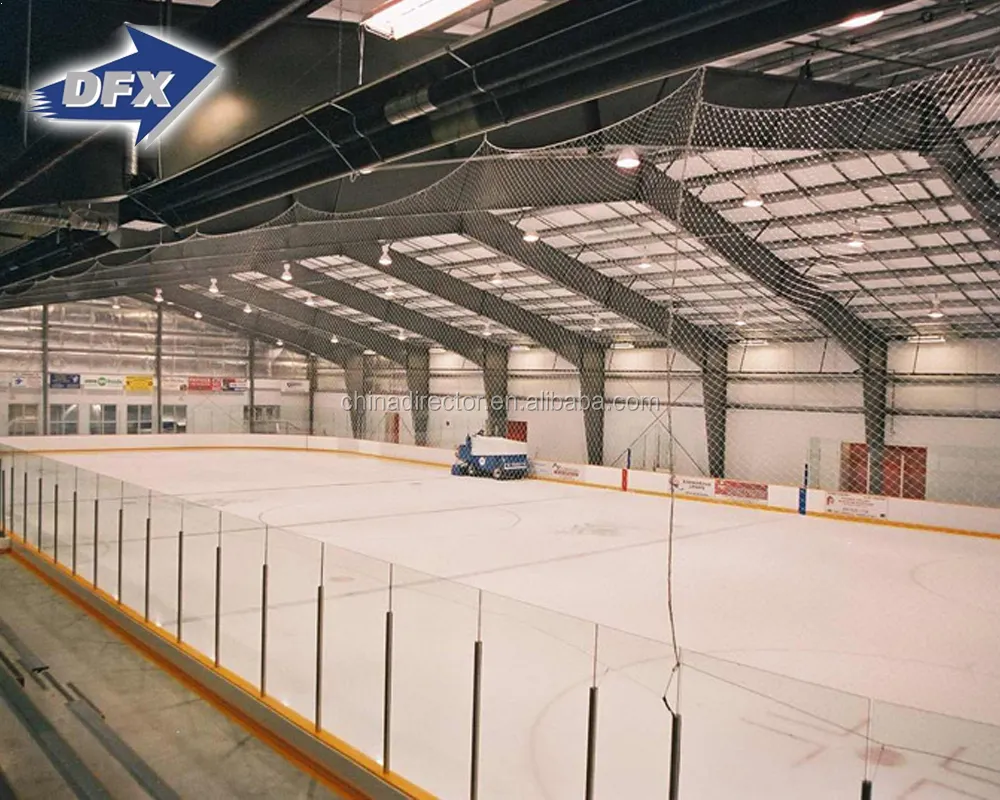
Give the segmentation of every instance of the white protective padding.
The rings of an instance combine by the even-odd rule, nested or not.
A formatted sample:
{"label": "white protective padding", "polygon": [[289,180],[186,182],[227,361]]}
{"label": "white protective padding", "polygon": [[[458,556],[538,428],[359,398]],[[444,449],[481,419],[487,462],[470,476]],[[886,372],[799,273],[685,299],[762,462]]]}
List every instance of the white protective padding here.
{"label": "white protective padding", "polygon": [[478,456],[517,455],[527,455],[528,447],[526,442],[510,440],[505,438],[499,437],[473,436],[471,440],[471,454]]}

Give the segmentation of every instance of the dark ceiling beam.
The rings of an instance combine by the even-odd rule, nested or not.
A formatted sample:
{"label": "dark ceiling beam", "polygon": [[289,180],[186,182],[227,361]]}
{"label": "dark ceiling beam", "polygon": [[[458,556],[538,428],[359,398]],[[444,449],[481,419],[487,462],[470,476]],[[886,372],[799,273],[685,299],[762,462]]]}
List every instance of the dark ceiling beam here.
{"label": "dark ceiling beam", "polygon": [[[412,310],[401,304],[360,289],[346,282],[294,263],[288,263],[293,279],[292,284],[295,288],[304,290],[421,336],[434,342],[480,366],[485,365],[488,351],[506,352],[505,346],[474,335],[454,326]],[[267,267],[260,270],[273,278],[280,278],[281,268]]]}
{"label": "dark ceiling beam", "polygon": [[[258,312],[250,315],[244,314],[241,309],[203,296],[195,292],[175,286],[164,289],[165,300],[174,303],[176,307],[192,312],[200,312],[206,322],[217,324],[265,339],[281,340],[302,353],[312,353],[326,360],[343,367],[362,354],[361,348],[349,343],[332,344],[328,338],[315,331],[302,329],[276,318]],[[139,292],[135,298],[153,304],[153,296]]]}
{"label": "dark ceiling beam", "polygon": [[[499,296],[485,291],[399,252],[392,252],[392,265],[380,265],[381,246],[373,243],[353,245],[345,249],[345,255],[376,270],[468,310],[524,335],[560,356],[575,366],[580,376],[582,396],[604,398],[604,370],[605,348],[598,342],[570,331]],[[603,464],[604,410],[591,405],[584,410],[584,428],[589,464]]]}
{"label": "dark ceiling beam", "polygon": [[[260,286],[230,277],[219,278],[220,298],[230,298],[306,326],[329,339],[331,335],[348,340],[363,348],[372,350],[387,359],[405,367],[408,362],[410,351],[415,349],[425,351],[428,347],[413,343],[407,343],[375,329],[351,321],[346,318],[319,307],[310,307],[297,300],[289,298]],[[216,302],[226,303],[220,299]]]}
{"label": "dark ceiling beam", "polygon": [[727,342],[672,312],[670,308],[651,300],[629,288],[620,281],[600,273],[561,251],[542,242],[527,243],[518,229],[492,214],[481,213],[464,215],[462,234],[471,238],[563,286],[664,337],[672,347],[703,369],[707,451],[710,475],[724,478],[726,444]]}

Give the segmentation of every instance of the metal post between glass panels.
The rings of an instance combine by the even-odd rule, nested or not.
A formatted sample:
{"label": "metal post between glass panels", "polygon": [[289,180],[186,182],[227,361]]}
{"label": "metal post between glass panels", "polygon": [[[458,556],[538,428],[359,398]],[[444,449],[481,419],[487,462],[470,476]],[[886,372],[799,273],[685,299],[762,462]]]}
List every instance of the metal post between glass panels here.
{"label": "metal post between glass panels", "polygon": [[42,551],[42,538],[43,516],[43,476],[39,473],[38,482],[37,520],[37,548],[40,554]]}
{"label": "metal post between glass panels", "polygon": [[[679,788],[681,749],[682,721],[680,711],[681,684],[682,668],[678,659],[677,668],[678,685],[677,690],[676,708],[672,709],[667,705],[668,710],[671,715],[671,754],[668,789],[668,800],[679,800]],[[666,695],[663,700],[666,704]]]}
{"label": "metal post between glass panels", "polygon": [[[184,533],[183,524],[179,531],[178,542],[178,562],[177,603],[176,636],[178,642],[182,641],[183,596],[183,569],[184,565],[183,552]],[[182,511],[182,522],[183,520],[183,509]]]}
{"label": "metal post between glass panels", "polygon": [[222,548],[220,543],[216,549],[215,580],[214,617],[214,664],[217,668],[220,664],[221,636],[221,612],[222,590]]}
{"label": "metal post between glass panels", "polygon": [[53,497],[54,509],[53,514],[54,536],[54,559],[55,563],[59,564],[59,507],[59,486],[58,481],[54,484],[53,493]]}
{"label": "metal post between glass panels", "polygon": [[[6,514],[6,507],[5,503],[6,497],[6,471],[2,466],[2,459],[0,459],[0,527],[5,528],[7,519]],[[4,535],[5,530],[0,530],[0,536]]]}
{"label": "metal post between glass panels", "polygon": [[317,627],[316,650],[315,697],[315,710],[314,715],[315,729],[318,734],[322,729],[323,661],[324,603],[325,561],[325,543],[321,543],[320,573],[317,594]]}
{"label": "metal post between glass panels", "polygon": [[151,512],[148,510],[145,528],[144,578],[144,621],[149,622],[150,602],[150,572],[151,550]]}
{"label": "metal post between glass panels", "polygon": [[122,601],[123,579],[123,567],[122,563],[123,557],[123,536],[124,510],[121,506],[118,511],[118,529],[117,552],[117,592],[116,596],[119,606]]}
{"label": "metal post between glass panels", "polygon": [[592,682],[589,692],[586,768],[585,795],[586,800],[593,800],[594,794],[594,785],[596,761],[597,723],[598,697],[598,688],[596,683],[598,652],[599,626],[595,624],[594,633],[594,644]]}
{"label": "metal post between glass panels", "polygon": [[385,772],[390,771],[391,735],[392,683],[393,643],[393,565],[389,564],[388,608],[385,617],[384,678],[383,705],[383,756],[382,767]]}
{"label": "metal post between glass panels", "polygon": [[75,476],[72,504],[72,530],[71,534],[72,538],[71,545],[71,560],[72,573],[75,577],[77,573],[78,553],[78,494]]}
{"label": "metal post between glass panels", "polygon": [[[99,581],[98,577],[99,555],[99,498],[95,497],[94,504],[93,547],[93,584],[94,588],[98,588]],[[98,477],[95,490],[99,495],[100,482]]]}
{"label": "metal post between glass panels", "polygon": [[267,660],[268,587],[268,559],[269,537],[269,528],[265,525],[264,554],[264,562],[262,566],[262,573],[261,596],[262,600],[261,619],[261,650],[260,673],[260,697],[266,696]]}
{"label": "metal post between glass panels", "polygon": [[482,658],[483,654],[482,629],[482,590],[478,591],[477,615],[477,635],[474,647],[473,693],[472,718],[472,733],[470,771],[470,800],[477,800],[479,791],[480,740],[481,722],[482,678]]}
{"label": "metal post between glass panels", "polygon": [[22,540],[25,544],[29,543],[29,535],[27,523],[28,518],[27,514],[28,504],[28,474],[25,468],[23,483],[23,503],[22,530],[21,532]]}

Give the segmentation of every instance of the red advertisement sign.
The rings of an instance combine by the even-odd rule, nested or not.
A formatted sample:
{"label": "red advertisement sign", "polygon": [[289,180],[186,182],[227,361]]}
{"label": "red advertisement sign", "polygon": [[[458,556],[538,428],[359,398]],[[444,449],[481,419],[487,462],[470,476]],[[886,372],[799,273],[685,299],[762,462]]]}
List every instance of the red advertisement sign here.
{"label": "red advertisement sign", "polygon": [[768,498],[768,484],[734,480],[716,479],[715,484],[715,492],[716,496],[748,501],[753,502],[766,502]]}
{"label": "red advertisement sign", "polygon": [[187,380],[187,387],[189,391],[218,391],[221,387],[221,381],[216,378],[197,376],[190,376]]}

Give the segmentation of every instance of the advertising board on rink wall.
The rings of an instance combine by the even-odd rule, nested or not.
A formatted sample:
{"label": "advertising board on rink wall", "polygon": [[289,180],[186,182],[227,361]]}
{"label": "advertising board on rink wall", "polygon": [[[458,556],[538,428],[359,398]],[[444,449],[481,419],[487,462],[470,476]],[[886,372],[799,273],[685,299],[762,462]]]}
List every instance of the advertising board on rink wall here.
{"label": "advertising board on rink wall", "polygon": [[743,502],[758,503],[768,503],[768,485],[763,483],[723,479],[715,479],[715,496]]}
{"label": "advertising board on rink wall", "polygon": [[882,519],[886,519],[888,514],[888,498],[844,493],[827,493],[823,509],[828,513],[832,513],[850,516]]}
{"label": "advertising board on rink wall", "polygon": [[671,485],[674,491],[678,494],[697,497],[710,498],[715,496],[715,479],[709,478],[695,478],[689,477],[673,476],[671,479]]}

